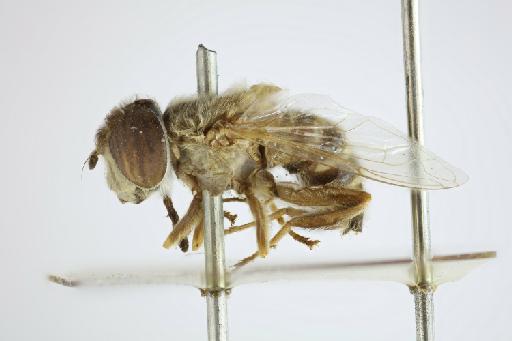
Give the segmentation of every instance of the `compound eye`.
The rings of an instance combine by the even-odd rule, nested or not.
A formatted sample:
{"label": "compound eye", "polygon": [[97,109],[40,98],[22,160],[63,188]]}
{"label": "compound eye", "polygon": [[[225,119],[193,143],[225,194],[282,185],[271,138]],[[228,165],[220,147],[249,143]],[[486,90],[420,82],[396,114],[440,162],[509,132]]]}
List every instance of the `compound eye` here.
{"label": "compound eye", "polygon": [[161,114],[157,104],[149,99],[140,99],[116,109],[111,114],[111,124],[108,145],[112,156],[119,170],[129,181],[141,188],[149,189],[158,186],[165,174],[167,165],[167,146],[166,141],[167,135],[161,123]]}

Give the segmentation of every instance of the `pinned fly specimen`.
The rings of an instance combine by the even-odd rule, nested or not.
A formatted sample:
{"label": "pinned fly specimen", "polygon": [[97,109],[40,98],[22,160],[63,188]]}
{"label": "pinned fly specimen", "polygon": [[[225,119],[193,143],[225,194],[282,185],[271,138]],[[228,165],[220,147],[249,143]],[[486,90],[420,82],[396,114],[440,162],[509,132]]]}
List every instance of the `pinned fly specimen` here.
{"label": "pinned fly specimen", "polygon": [[[371,198],[370,194],[363,190],[363,177],[393,185],[427,190],[455,187],[465,182],[467,178],[463,172],[445,162],[385,122],[358,114],[339,106],[327,97],[316,95],[289,95],[276,86],[259,84],[246,89],[233,89],[218,97],[206,96],[179,99],[170,103],[162,116],[154,101],[140,99],[114,109],[107,117],[105,125],[98,131],[95,148],[89,159],[90,168],[94,167],[98,155],[102,155],[107,163],[107,182],[121,201],[141,202],[152,192],[165,187],[166,177],[172,169],[195,195],[184,218],[178,221],[169,194],[164,190],[164,201],[175,226],[163,245],[169,248],[181,242],[182,250],[187,236],[193,232],[193,249],[202,245],[202,221],[201,194],[204,189],[216,196],[228,190],[235,191],[249,206],[254,218],[254,222],[225,230],[229,233],[256,226],[257,251],[237,264],[244,264],[259,256],[263,257],[286,235],[310,247],[319,243],[297,233],[294,229],[339,229],[344,233],[362,230],[363,213]],[[298,178],[295,183],[277,181],[271,171],[280,166]],[[270,236],[270,224],[274,219],[282,226],[274,236]],[[285,205],[279,209],[273,201],[277,199]]]}

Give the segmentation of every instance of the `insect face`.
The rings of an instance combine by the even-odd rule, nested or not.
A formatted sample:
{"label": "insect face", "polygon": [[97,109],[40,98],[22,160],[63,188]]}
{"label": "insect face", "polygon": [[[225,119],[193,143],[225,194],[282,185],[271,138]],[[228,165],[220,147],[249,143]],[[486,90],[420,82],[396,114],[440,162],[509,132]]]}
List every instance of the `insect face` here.
{"label": "insect face", "polygon": [[96,137],[96,147],[89,159],[89,167],[94,168],[97,161],[98,155],[102,155],[106,163],[108,185],[117,195],[121,202],[140,203],[159,187],[169,169],[169,152],[167,136],[161,122],[161,113],[159,107],[154,101],[147,99],[138,99],[130,103],[122,105],[113,109],[106,118],[104,124],[98,131]]}

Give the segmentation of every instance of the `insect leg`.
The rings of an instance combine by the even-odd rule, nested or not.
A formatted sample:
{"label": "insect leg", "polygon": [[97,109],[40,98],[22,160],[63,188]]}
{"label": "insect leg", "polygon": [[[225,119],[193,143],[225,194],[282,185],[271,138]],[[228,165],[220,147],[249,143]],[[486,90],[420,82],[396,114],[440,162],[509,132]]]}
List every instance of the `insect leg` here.
{"label": "insect leg", "polygon": [[297,233],[292,230],[291,229],[288,233],[294,240],[305,245],[311,249],[315,246],[321,241],[318,240],[313,240],[309,238],[304,236]]}
{"label": "insect leg", "polygon": [[[279,209],[271,214],[270,217],[271,220],[278,219],[282,219],[283,215],[293,216],[297,216],[305,213],[305,211],[295,208],[288,207]],[[293,232],[294,231],[289,230],[289,232],[292,232],[292,237],[296,240],[307,245],[308,247],[312,247],[318,243],[318,241],[312,241],[305,237]],[[249,256],[241,260],[234,265],[235,269],[248,264],[253,261],[259,256],[259,252],[257,251]],[[227,233],[232,233],[240,231],[256,225],[254,221],[247,224],[233,227],[225,231],[230,231]]]}
{"label": "insect leg", "polygon": [[372,197],[367,192],[349,189],[339,186],[328,185],[322,186],[315,186],[296,189],[289,186],[279,186],[278,184],[277,189],[281,199],[297,204],[308,206],[326,206],[327,209],[294,217],[287,222],[278,233],[274,236],[270,242],[271,247],[275,247],[280,240],[294,227],[299,227],[307,229],[320,229],[339,228],[342,222],[354,221],[355,218],[361,216],[364,210]]}
{"label": "insect leg", "polygon": [[[270,205],[271,208],[273,212],[276,212],[278,209],[275,203],[273,201]],[[280,225],[284,224],[284,220],[281,215],[280,217],[277,218],[277,221]]]}
{"label": "insect leg", "polygon": [[163,200],[163,201],[168,213],[168,216],[171,220],[174,226],[175,225],[177,224],[179,220],[179,216],[174,207],[171,199],[169,196],[165,196]]}
{"label": "insect leg", "polygon": [[237,217],[237,215],[229,212],[230,211],[224,211],[224,217],[230,221],[231,226],[233,226],[235,224]]}
{"label": "insect leg", "polygon": [[204,217],[201,217],[201,220],[199,224],[197,224],[194,230],[192,242],[192,250],[195,251],[199,249],[203,243],[204,239]]}
{"label": "insect leg", "polygon": [[249,256],[241,260],[235,264],[234,265],[233,267],[236,269],[237,268],[239,268],[250,263],[259,257],[259,252],[257,251],[255,252]]}
{"label": "insect leg", "polygon": [[[204,239],[204,219],[202,216],[201,219],[200,223],[196,225],[194,229],[192,243],[192,251],[196,251],[200,248],[203,243]],[[224,215],[224,216],[233,223],[237,216],[235,214],[231,214],[225,210]]]}
{"label": "insect leg", "polygon": [[329,183],[329,184],[317,186],[298,187],[285,184],[276,184],[276,190],[278,198],[291,203],[302,206],[327,206],[325,207],[337,206],[349,208],[357,205],[361,203],[367,204],[371,199],[371,195],[368,193],[362,190],[346,188],[336,183]]}
{"label": "insect leg", "polygon": [[245,195],[247,199],[247,202],[255,220],[256,226],[256,236],[259,253],[261,257],[265,257],[268,253],[269,247],[270,215],[268,206],[274,198],[276,185],[272,174],[262,168],[254,172],[249,178],[246,184]]}
{"label": "insect leg", "polygon": [[223,202],[225,203],[230,202],[246,202],[246,199],[245,198],[231,197],[229,198],[223,198]]}
{"label": "insect leg", "polygon": [[202,197],[200,194],[196,194],[193,199],[186,214],[177,224],[171,232],[165,241],[162,247],[170,248],[189,235],[192,230],[201,222],[203,214],[202,205]]}
{"label": "insect leg", "polygon": [[[277,219],[279,223],[279,221],[283,221],[283,223],[279,224],[285,224],[284,223],[284,219],[282,218],[284,215],[293,216],[299,215],[305,213],[305,211],[289,207],[285,207],[287,208],[283,208],[275,210],[270,216],[270,221]],[[225,229],[224,234],[226,235],[242,231],[252,227],[256,225],[256,221],[254,221],[241,225],[233,226],[227,229]]]}
{"label": "insect leg", "polygon": [[358,233],[362,231],[362,226],[363,222],[364,214],[361,214],[354,217],[349,221],[348,226],[342,233],[345,234],[351,231]]}
{"label": "insect leg", "polygon": [[[286,224],[278,233],[280,232],[284,235],[284,234],[289,233],[292,237],[294,239],[299,242],[304,244],[311,249],[320,242],[316,240],[312,240],[297,233],[293,232]],[[241,260],[234,265],[235,269],[248,264],[255,260],[259,255],[259,251],[258,251],[245,258]],[[277,237],[277,234],[270,242],[271,246],[273,240]]]}
{"label": "insect leg", "polygon": [[260,257],[264,257],[268,254],[269,246],[269,233],[270,221],[269,217],[265,203],[261,200],[255,195],[251,193],[247,193],[247,201],[253,215],[255,219],[256,231],[256,236],[259,253]]}
{"label": "insect leg", "polygon": [[[315,245],[320,242],[316,240],[311,240],[308,238],[300,235],[289,229],[288,233],[296,240],[306,245],[311,248],[315,246]],[[249,256],[241,260],[234,265],[234,268],[238,268],[248,264],[257,259],[259,255],[259,251],[255,252]]]}
{"label": "insect leg", "polygon": [[[163,200],[163,201],[168,213],[168,215],[172,222],[174,227],[176,226],[179,220],[179,216],[174,207],[171,199],[169,196],[165,196]],[[179,246],[182,252],[187,252],[189,247],[188,242],[188,238],[186,237],[180,241]]]}
{"label": "insect leg", "polygon": [[234,226],[224,230],[224,234],[226,235],[245,230],[256,225],[256,223],[257,222],[253,221],[242,225]]}

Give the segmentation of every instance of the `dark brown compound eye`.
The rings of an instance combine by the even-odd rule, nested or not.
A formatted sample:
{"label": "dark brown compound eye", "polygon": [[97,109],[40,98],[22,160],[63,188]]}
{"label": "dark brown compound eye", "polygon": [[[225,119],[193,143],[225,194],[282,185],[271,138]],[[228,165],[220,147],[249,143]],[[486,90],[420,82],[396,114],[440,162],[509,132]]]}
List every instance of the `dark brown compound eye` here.
{"label": "dark brown compound eye", "polygon": [[149,99],[140,99],[113,110],[112,115],[108,145],[112,156],[118,168],[129,181],[142,188],[152,188],[159,185],[165,174],[167,165],[166,134],[160,122],[161,113],[157,104]]}

